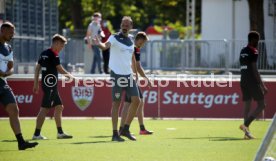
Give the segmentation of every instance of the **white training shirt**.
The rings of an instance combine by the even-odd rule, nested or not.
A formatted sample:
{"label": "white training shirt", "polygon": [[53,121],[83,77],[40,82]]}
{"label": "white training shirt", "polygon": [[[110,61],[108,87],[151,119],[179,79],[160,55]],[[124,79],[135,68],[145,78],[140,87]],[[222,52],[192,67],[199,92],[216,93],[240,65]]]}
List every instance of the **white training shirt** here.
{"label": "white training shirt", "polygon": [[[13,61],[13,51],[12,51],[10,46],[6,43],[4,44],[0,44],[0,69],[2,72],[6,72],[8,68],[8,66],[7,66],[9,61]],[[0,77],[1,79],[6,80],[6,77]]]}
{"label": "white training shirt", "polygon": [[111,43],[110,52],[109,68],[116,74],[123,75],[128,75],[132,73],[132,67],[131,69],[132,59],[132,55],[134,51],[134,49],[133,36],[129,34],[128,38],[127,36],[126,38],[122,33],[119,33],[111,35],[107,41]]}

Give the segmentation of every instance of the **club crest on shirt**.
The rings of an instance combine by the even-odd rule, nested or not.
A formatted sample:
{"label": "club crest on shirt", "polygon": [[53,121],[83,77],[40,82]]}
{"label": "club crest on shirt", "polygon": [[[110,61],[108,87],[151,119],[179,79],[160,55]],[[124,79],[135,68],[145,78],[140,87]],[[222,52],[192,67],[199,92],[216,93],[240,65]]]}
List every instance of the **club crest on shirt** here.
{"label": "club crest on shirt", "polygon": [[94,93],[94,87],[87,87],[81,86],[83,87],[72,87],[72,97],[74,102],[81,111],[83,111],[87,109],[91,103],[93,99]]}
{"label": "club crest on shirt", "polygon": [[117,99],[120,98],[120,93],[115,93],[115,96]]}

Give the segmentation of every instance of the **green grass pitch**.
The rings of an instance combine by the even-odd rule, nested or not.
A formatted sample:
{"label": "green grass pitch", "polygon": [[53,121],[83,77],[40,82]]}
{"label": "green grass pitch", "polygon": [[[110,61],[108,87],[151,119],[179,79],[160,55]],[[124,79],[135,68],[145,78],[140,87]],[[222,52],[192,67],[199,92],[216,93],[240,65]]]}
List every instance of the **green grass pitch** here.
{"label": "green grass pitch", "polygon": [[[131,126],[131,130],[137,137],[137,141],[131,141],[126,139],[124,143],[111,142],[111,120],[97,120],[93,119],[69,120],[63,120],[63,127],[64,131],[74,136],[74,139],[62,140],[56,139],[56,130],[54,120],[47,119],[45,122],[41,133],[50,140],[39,140],[39,144],[36,148],[23,151],[17,151],[17,143],[9,125],[8,120],[0,120],[0,161],[94,161],[252,161],[269,125],[269,121],[254,121],[250,129],[257,139],[253,140],[243,140],[243,134],[238,128],[242,121],[240,120],[151,120],[145,120],[145,124],[147,128],[156,132],[150,136],[142,136],[138,134],[139,127],[136,119]],[[35,125],[35,119],[29,120],[21,120],[21,126],[24,137],[28,140],[32,137]]]}

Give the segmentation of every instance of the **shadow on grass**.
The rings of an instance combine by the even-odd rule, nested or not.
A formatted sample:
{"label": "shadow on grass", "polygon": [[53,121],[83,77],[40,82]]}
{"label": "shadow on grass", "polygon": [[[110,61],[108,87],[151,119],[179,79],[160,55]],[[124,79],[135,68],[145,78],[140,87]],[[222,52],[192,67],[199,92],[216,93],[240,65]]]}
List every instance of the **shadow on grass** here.
{"label": "shadow on grass", "polygon": [[0,153],[9,152],[15,152],[20,150],[15,149],[17,150],[0,150]]}
{"label": "shadow on grass", "polygon": [[[6,150],[0,149],[0,153],[8,152],[12,152],[19,151],[16,147],[14,150]],[[17,140],[3,140],[0,142],[5,142],[9,143],[16,142],[17,144]],[[30,152],[31,149],[32,148],[28,149]],[[0,160],[1,160],[1,159],[0,158]]]}
{"label": "shadow on grass", "polygon": [[246,139],[243,138],[229,137],[188,137],[184,138],[172,138],[175,139],[185,139],[183,140],[188,139],[186,140],[195,139],[208,139],[210,141],[242,141]]}
{"label": "shadow on grass", "polygon": [[17,140],[3,140],[0,142],[17,142]]}
{"label": "shadow on grass", "polygon": [[[50,139],[46,138],[48,139],[37,140],[27,139],[24,141],[33,142],[46,141],[53,140],[57,140],[55,139]],[[3,140],[0,142],[17,142],[17,140]]]}
{"label": "shadow on grass", "polygon": [[89,136],[89,138],[111,138],[113,136],[110,135],[108,136]]}
{"label": "shadow on grass", "polygon": [[74,144],[78,145],[83,144],[91,144],[104,143],[108,143],[112,142],[111,139],[112,136],[111,135],[105,136],[106,135],[102,135],[98,136],[89,136],[89,138],[93,138],[100,139],[110,138],[110,142],[109,140],[102,140],[96,141],[82,142],[77,142],[71,143],[69,144]]}
{"label": "shadow on grass", "polygon": [[113,141],[92,141],[90,142],[79,142],[69,143],[72,144],[80,145],[83,144],[91,144],[104,143],[109,143]]}

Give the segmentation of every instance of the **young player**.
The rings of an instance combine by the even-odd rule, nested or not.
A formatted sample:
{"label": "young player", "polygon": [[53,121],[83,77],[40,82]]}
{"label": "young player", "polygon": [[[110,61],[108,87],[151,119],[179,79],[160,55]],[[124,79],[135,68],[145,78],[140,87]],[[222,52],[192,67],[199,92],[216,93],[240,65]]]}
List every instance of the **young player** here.
{"label": "young player", "polygon": [[[262,111],[265,107],[264,95],[268,92],[267,88],[263,82],[258,71],[256,63],[257,63],[258,57],[258,49],[257,51],[258,43],[260,38],[259,33],[255,31],[251,31],[248,35],[248,43],[247,47],[243,48],[240,53],[240,60],[241,76],[240,85],[243,97],[244,107],[244,124],[240,125],[240,129],[245,133],[245,139],[254,139],[255,137],[250,133],[249,128],[249,127],[252,122]],[[250,115],[250,111],[252,98],[256,101],[257,101],[258,106]]]}
{"label": "young player", "polygon": [[35,70],[34,82],[33,91],[38,94],[39,88],[39,74],[42,70],[42,83],[43,97],[40,110],[37,117],[36,124],[36,128],[33,136],[33,140],[42,140],[47,138],[41,135],[40,132],[46,116],[51,108],[55,108],[54,116],[57,128],[58,133],[57,134],[57,139],[68,139],[73,137],[63,132],[62,125],[62,112],[64,108],[58,91],[58,72],[70,79],[76,79],[72,75],[65,70],[60,63],[60,60],[58,54],[64,47],[67,42],[66,38],[58,34],[55,34],[52,39],[52,44],[50,48],[42,52],[40,56],[37,64]]}
{"label": "young player", "polygon": [[[150,88],[151,84],[148,78],[145,74],[144,70],[140,62],[140,48],[142,48],[146,42],[147,41],[149,40],[145,32],[138,32],[135,38],[135,47],[134,52],[136,64],[136,68],[135,69],[132,65],[134,73],[139,73],[145,80],[148,84]],[[141,100],[141,101],[138,107],[137,114],[138,120],[140,127],[140,135],[148,135],[153,134],[153,131],[149,131],[145,128],[143,119],[144,117],[144,105],[143,96],[140,88],[138,86],[139,96]],[[130,97],[126,95],[125,100],[121,114],[121,119],[120,132],[123,128],[123,127],[125,120],[127,116],[127,112],[128,112],[131,101]]]}

